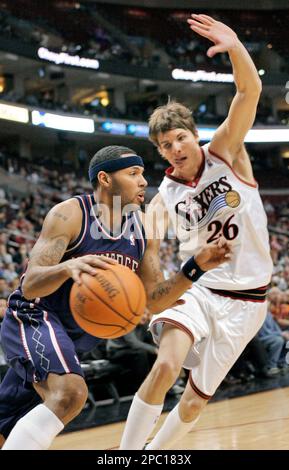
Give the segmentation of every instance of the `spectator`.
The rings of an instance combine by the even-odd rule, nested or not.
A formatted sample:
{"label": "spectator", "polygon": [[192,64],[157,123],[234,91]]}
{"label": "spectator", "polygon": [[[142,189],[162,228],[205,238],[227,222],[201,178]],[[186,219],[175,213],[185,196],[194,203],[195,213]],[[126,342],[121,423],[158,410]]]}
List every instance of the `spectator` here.
{"label": "spectator", "polygon": [[274,287],[269,290],[268,298],[270,306],[270,310],[279,326],[282,328],[289,328],[289,313],[288,315],[289,307],[289,293],[288,289],[284,294],[278,287]]}
{"label": "spectator", "polygon": [[0,246],[0,262],[7,264],[11,263],[12,261],[12,255],[7,252],[7,248],[5,244],[3,243],[1,243]]}
{"label": "spectator", "polygon": [[11,290],[10,290],[7,282],[5,278],[1,276],[0,279],[0,298],[3,299],[7,299],[9,296],[11,292]]}
{"label": "spectator", "polygon": [[1,298],[1,295],[0,298],[0,324],[1,322],[4,317],[7,306],[7,302],[5,298]]}
{"label": "spectator", "polygon": [[281,353],[284,352],[286,342],[289,341],[289,332],[285,331],[282,331],[278,324],[274,319],[272,312],[268,311],[265,321],[262,327],[258,332],[257,336],[264,345],[267,352],[268,356],[266,367],[264,371],[268,375],[273,375],[277,374],[280,370],[287,367],[287,366],[284,360],[284,354]]}

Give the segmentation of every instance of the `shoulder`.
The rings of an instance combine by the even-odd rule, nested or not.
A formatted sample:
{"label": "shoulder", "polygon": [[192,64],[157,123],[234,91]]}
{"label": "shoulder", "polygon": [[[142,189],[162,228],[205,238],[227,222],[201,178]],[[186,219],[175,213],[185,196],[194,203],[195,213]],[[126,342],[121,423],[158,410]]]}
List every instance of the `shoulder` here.
{"label": "shoulder", "polygon": [[49,214],[52,216],[57,218],[57,216],[64,221],[65,221],[69,219],[77,219],[82,216],[82,212],[79,203],[76,198],[71,198],[67,200],[55,205],[50,211]]}
{"label": "shoulder", "polygon": [[43,236],[54,233],[64,233],[68,236],[70,240],[74,238],[77,234],[81,225],[82,219],[82,212],[78,202],[76,199],[71,198],[65,201],[55,205],[48,213],[46,217],[43,225],[42,232]]}

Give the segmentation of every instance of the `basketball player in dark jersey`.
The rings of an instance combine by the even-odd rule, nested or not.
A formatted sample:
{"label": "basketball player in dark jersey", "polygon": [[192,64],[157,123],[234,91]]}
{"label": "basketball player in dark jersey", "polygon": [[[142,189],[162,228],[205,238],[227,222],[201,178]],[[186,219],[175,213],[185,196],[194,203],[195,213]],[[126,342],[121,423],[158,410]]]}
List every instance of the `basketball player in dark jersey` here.
{"label": "basketball player in dark jersey", "polygon": [[[53,439],[69,421],[79,414],[87,399],[87,389],[77,354],[92,349],[98,340],[78,327],[70,313],[69,295],[73,282],[81,283],[80,275],[84,272],[94,275],[97,268],[106,269],[112,264],[120,263],[135,271],[139,268],[147,247],[148,257],[143,267],[144,279],[151,279],[154,283],[145,281],[149,308],[155,313],[176,303],[183,302],[179,298],[192,282],[187,276],[192,272],[202,272],[217,265],[230,255],[230,249],[226,243],[204,249],[180,272],[167,281],[153,273],[149,260],[151,256],[158,256],[150,226],[148,238],[144,228],[145,223],[144,216],[137,210],[143,201],[147,183],[143,176],[143,159],[126,147],[110,146],[99,150],[90,162],[89,175],[93,190],[93,194],[74,197],[55,206],[48,214],[44,222],[41,234],[32,251],[26,272],[22,276],[19,288],[13,292],[8,300],[8,307],[1,328],[1,342],[11,366],[0,386],[0,432],[4,450],[17,449],[43,450],[48,449]],[[114,196],[120,196],[120,211],[113,208]]]}

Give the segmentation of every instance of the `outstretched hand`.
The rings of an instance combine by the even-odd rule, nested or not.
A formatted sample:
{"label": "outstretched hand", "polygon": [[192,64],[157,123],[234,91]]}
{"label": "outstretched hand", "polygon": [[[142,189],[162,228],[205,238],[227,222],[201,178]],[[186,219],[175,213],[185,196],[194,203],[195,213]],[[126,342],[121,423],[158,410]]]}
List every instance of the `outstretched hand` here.
{"label": "outstretched hand", "polygon": [[209,244],[201,248],[195,256],[195,260],[200,268],[204,271],[208,271],[208,270],[216,268],[220,264],[231,259],[232,252],[231,247],[227,240],[222,237],[218,241]]}
{"label": "outstretched hand", "polygon": [[227,52],[235,47],[239,41],[237,35],[233,30],[223,23],[215,20],[209,16],[201,14],[192,14],[192,20],[191,18],[187,20],[192,30],[202,36],[208,39],[213,42],[215,46],[210,47],[207,52],[207,56],[211,58],[216,54],[223,52]]}

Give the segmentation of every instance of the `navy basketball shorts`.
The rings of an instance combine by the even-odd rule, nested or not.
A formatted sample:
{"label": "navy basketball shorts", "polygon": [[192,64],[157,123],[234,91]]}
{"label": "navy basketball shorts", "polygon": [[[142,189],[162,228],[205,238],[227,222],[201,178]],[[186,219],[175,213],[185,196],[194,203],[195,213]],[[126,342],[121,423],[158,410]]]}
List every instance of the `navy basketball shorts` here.
{"label": "navy basketball shorts", "polygon": [[42,401],[31,383],[46,380],[48,373],[53,373],[61,375],[68,373],[73,373],[84,376],[78,360],[77,353],[91,350],[99,340],[83,332],[78,335],[77,339],[71,339],[56,314],[40,310],[32,313],[22,312],[9,308],[1,325],[1,342],[8,362],[11,366],[0,385],[0,434],[7,438],[17,421]]}
{"label": "navy basketball shorts", "polygon": [[[7,361],[13,368],[18,375],[22,378],[24,383],[34,383],[45,381],[49,373],[54,373],[60,375],[70,373],[77,374],[83,376],[77,353],[77,342],[74,342],[70,337],[56,314],[42,310],[30,312],[25,312],[8,308],[1,326],[1,343],[5,353]],[[89,351],[98,340],[88,335],[87,344],[82,349]],[[84,337],[87,333],[83,333]]]}

